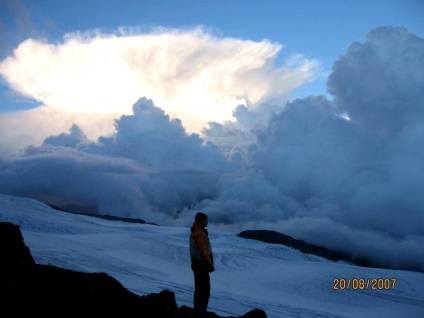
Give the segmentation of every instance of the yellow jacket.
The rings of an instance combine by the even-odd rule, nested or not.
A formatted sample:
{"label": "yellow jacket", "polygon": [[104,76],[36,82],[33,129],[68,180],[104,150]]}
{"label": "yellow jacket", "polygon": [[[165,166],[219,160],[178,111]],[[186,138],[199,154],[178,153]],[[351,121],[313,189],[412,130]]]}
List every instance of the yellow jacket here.
{"label": "yellow jacket", "polygon": [[213,266],[213,262],[212,249],[208,236],[207,230],[200,226],[195,223],[191,226],[190,245],[190,254],[192,262],[197,260],[206,265]]}

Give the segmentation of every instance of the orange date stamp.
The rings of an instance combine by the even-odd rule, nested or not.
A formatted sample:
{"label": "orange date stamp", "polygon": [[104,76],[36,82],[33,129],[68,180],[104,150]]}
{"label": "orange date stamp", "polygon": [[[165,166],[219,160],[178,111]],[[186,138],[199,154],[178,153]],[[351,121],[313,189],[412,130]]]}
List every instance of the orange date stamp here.
{"label": "orange date stamp", "polygon": [[397,278],[333,278],[333,290],[394,290],[397,282]]}

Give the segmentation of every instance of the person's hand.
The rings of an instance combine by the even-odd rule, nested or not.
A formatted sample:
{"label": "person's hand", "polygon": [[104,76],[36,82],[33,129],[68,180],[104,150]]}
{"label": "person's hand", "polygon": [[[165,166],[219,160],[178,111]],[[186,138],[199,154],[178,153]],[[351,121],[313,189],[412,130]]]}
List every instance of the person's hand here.
{"label": "person's hand", "polygon": [[209,271],[210,273],[215,271],[215,269],[213,265],[210,265],[209,267]]}

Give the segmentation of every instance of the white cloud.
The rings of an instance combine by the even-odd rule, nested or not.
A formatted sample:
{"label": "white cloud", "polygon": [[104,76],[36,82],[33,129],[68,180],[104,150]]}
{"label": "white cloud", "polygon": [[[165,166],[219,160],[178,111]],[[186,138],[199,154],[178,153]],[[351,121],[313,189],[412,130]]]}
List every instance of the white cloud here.
{"label": "white cloud", "polygon": [[369,32],[366,43],[353,43],[349,48],[345,56],[336,61],[333,67],[333,71],[329,78],[328,85],[329,92],[334,95],[335,101],[340,109],[345,110],[349,116],[357,122],[366,126],[375,133],[386,135],[394,134],[413,121],[422,121],[424,117],[424,109],[422,102],[424,95],[423,83],[424,79],[424,65],[423,60],[424,40],[410,33],[405,28],[385,27],[373,30]]}
{"label": "white cloud", "polygon": [[201,29],[186,30],[163,30],[147,33],[123,30],[118,34],[102,34],[97,32],[67,34],[62,43],[51,43],[34,39],[29,39],[21,43],[14,53],[0,63],[0,73],[13,89],[57,111],[67,111],[60,115],[66,117],[73,113],[77,113],[91,123],[92,114],[130,114],[132,105],[141,97],[145,96],[152,99],[171,116],[180,118],[189,132],[199,132],[210,121],[222,122],[231,119],[233,109],[242,102],[251,105],[268,100],[282,98],[292,90],[306,82],[314,76],[318,66],[317,61],[296,57],[283,66],[277,66],[272,63],[283,46],[265,40],[258,42],[228,38],[219,38]]}
{"label": "white cloud", "polygon": [[114,129],[114,118],[120,117],[116,114],[104,114],[82,113],[72,112],[55,109],[47,106],[43,106],[29,110],[0,114],[0,152],[4,154],[13,154],[22,150],[31,145],[40,145],[45,138],[68,131],[71,126],[75,124],[82,128],[84,132],[91,141],[95,140],[100,136],[107,136],[113,133]]}

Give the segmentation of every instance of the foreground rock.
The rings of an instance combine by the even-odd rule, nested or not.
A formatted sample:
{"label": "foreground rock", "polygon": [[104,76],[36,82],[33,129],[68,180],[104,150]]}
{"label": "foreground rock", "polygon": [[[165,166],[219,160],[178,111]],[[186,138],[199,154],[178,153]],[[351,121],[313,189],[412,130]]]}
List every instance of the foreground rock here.
{"label": "foreground rock", "polygon": [[[19,314],[25,314],[49,316],[68,316],[72,314],[84,314],[88,313],[101,314],[118,314],[122,317],[145,317],[184,318],[192,317],[192,308],[186,306],[178,307],[174,293],[168,290],[143,296],[136,295],[128,290],[119,282],[105,273],[87,273],[64,269],[49,265],[36,264],[28,248],[25,244],[19,226],[6,222],[0,222],[0,282],[1,316],[19,316]],[[258,308],[239,317],[248,318],[267,318],[266,313]],[[210,317],[223,317],[209,312]],[[226,318],[237,318],[233,316]]]}

